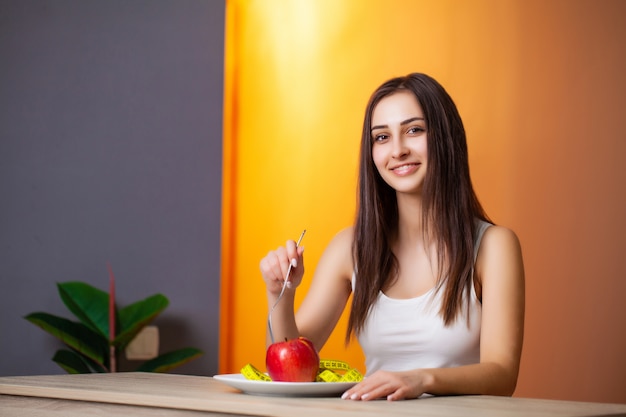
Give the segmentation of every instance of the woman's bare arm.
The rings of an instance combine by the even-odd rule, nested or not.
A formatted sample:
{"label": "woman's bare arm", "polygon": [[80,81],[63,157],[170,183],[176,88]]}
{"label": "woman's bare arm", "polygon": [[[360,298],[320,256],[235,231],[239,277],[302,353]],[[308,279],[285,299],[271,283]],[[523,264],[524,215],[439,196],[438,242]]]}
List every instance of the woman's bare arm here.
{"label": "woman's bare arm", "polygon": [[[285,290],[283,297],[272,312],[272,329],[275,340],[291,339],[300,336],[305,336],[313,342],[317,350],[321,349],[332,332],[344,309],[351,292],[352,259],[351,255],[352,229],[348,228],[338,233],[331,241],[325,250],[317,266],[309,289],[296,314],[294,309],[295,292],[302,279],[304,267],[302,253],[296,254],[295,243],[290,241],[285,247],[269,253],[261,262],[261,271],[266,282],[269,309],[274,305],[280,289],[281,278],[285,275],[291,258],[295,257],[298,261],[297,267],[292,269],[293,285]],[[271,342],[268,334],[267,345]]]}

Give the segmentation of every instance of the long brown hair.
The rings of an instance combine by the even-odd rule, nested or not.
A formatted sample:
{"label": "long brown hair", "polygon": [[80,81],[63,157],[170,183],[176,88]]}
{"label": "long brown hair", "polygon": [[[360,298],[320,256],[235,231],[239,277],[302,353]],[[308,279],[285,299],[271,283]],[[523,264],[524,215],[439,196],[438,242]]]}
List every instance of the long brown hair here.
{"label": "long brown hair", "polygon": [[439,260],[439,274],[437,288],[444,291],[442,308],[440,312],[446,325],[453,323],[462,307],[465,294],[469,295],[473,281],[473,268],[474,236],[476,229],[476,219],[489,221],[473,189],[470,177],[466,137],[462,121],[453,100],[438,82],[425,74],[415,73],[402,77],[394,78],[384,83],[372,94],[366,109],[361,142],[358,193],[358,205],[354,230],[353,252],[356,280],[346,337],[359,333],[363,328],[366,318],[380,291],[388,286],[397,278],[398,262],[390,247],[398,232],[398,209],[395,190],[382,179],[373,162],[372,155],[371,121],[373,111],[380,100],[400,90],[413,92],[421,107],[426,121],[428,163],[422,193],[422,221],[426,235],[434,238]]}

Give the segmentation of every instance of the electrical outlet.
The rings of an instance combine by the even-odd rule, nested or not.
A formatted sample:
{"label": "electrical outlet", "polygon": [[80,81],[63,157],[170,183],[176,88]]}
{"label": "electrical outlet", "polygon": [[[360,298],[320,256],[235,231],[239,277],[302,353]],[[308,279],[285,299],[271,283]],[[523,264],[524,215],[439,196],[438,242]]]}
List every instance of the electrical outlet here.
{"label": "electrical outlet", "polygon": [[159,331],[157,326],[146,326],[136,336],[125,349],[126,358],[129,360],[147,360],[152,359],[158,356],[159,346]]}

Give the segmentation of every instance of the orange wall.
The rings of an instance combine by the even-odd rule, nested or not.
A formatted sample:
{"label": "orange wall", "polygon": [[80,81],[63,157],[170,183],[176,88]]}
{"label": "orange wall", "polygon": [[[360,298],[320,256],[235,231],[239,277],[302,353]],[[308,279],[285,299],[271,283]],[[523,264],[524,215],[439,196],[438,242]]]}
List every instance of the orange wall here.
{"label": "orange wall", "polygon": [[[351,224],[354,212],[357,152],[363,111],[370,92],[386,78],[415,71],[426,72],[438,79],[455,99],[466,124],[474,185],[491,218],[516,230],[523,244],[527,277],[526,336],[517,396],[626,403],[626,302],[626,265],[622,260],[626,242],[626,174],[620,165],[626,154],[626,137],[621,121],[626,105],[626,52],[626,2],[603,0],[536,1],[508,0],[438,1],[228,0],[227,15],[222,296],[220,372],[237,372],[247,362],[264,368],[264,342],[267,308],[258,263],[265,253],[307,229],[305,259],[309,279],[326,244],[339,229]],[[342,359],[363,370],[362,355],[355,343],[344,350],[345,317],[321,356]],[[305,282],[297,299],[299,303],[308,286]]]}

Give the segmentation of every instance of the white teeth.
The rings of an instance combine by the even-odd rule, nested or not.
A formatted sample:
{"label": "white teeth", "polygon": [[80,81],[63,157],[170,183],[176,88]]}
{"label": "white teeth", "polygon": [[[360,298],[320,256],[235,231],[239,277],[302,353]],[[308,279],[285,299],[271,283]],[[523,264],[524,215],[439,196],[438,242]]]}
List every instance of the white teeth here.
{"label": "white teeth", "polygon": [[404,165],[391,169],[394,171],[400,173],[404,172],[410,169],[415,165],[411,164],[406,164],[408,165]]}

